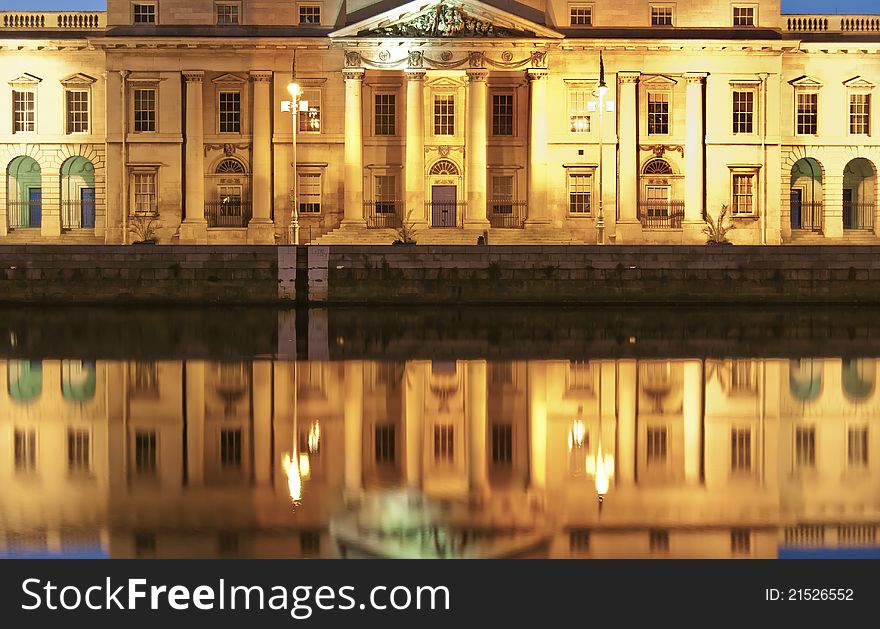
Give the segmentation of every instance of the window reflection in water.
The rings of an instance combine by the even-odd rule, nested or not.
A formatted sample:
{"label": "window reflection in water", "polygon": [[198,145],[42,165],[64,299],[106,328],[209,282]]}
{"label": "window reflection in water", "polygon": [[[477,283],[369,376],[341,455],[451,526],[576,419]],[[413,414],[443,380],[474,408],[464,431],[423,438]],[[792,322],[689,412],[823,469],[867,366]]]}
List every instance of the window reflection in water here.
{"label": "window reflection in water", "polygon": [[66,360],[3,360],[7,384],[0,400],[3,551],[7,556],[88,548],[117,557],[266,556],[353,556],[386,551],[391,556],[496,556],[500,553],[557,557],[774,557],[785,548],[870,546],[877,543],[880,435],[875,428],[880,411],[874,359],[818,359],[592,360],[344,362],[247,361],[232,363],[197,361],[126,362]]}

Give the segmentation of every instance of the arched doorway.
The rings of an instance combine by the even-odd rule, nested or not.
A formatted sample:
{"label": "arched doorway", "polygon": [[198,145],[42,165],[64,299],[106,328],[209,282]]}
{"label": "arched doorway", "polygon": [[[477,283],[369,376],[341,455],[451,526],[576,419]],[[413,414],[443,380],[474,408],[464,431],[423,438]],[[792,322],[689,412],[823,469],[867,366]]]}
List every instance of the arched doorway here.
{"label": "arched doorway", "polygon": [[652,158],[643,165],[641,173],[640,192],[641,196],[640,205],[640,218],[643,228],[650,229],[680,229],[684,214],[684,204],[681,200],[680,179],[674,172],[669,162],[661,158]]}
{"label": "arched doorway", "polygon": [[95,169],[90,160],[81,156],[75,156],[66,160],[61,169],[61,195],[62,213],[61,220],[63,229],[86,228],[95,228]]}
{"label": "arched doorway", "polygon": [[843,188],[843,228],[851,230],[872,230],[874,226],[874,219],[876,192],[876,171],[872,162],[864,158],[855,158],[848,162],[844,169]]}
{"label": "arched doorway", "polygon": [[461,181],[461,171],[453,161],[443,158],[434,163],[428,171],[428,176],[431,193],[431,199],[426,203],[430,205],[431,227],[457,227],[462,216],[458,209],[463,209],[465,203],[457,199]]}
{"label": "arched doorway", "polygon": [[823,214],[823,185],[822,168],[818,161],[810,157],[800,159],[792,166],[790,181],[790,225],[792,230],[800,230],[821,231]]}
{"label": "arched doorway", "polygon": [[249,179],[245,165],[238,159],[231,157],[225,157],[214,167],[214,175],[210,175],[206,187],[214,200],[206,202],[206,216],[208,223],[208,227],[232,227],[237,228],[246,227],[251,215]]}
{"label": "arched doorway", "polygon": [[7,170],[7,210],[8,224],[10,228],[37,228],[41,226],[42,208],[42,193],[41,170],[39,164],[32,158],[28,156],[20,156],[13,159],[10,163]]}

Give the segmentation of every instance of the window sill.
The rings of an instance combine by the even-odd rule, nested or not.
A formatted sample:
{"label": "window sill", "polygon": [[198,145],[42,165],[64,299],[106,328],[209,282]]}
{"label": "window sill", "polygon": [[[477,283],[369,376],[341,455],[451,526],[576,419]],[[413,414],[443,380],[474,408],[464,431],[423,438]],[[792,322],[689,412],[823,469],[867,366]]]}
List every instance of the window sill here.
{"label": "window sill", "polygon": [[567,217],[573,219],[591,219],[595,217],[590,213],[573,213],[569,212]]}
{"label": "window sill", "polygon": [[754,214],[752,215],[730,215],[730,219],[733,220],[754,221],[760,219],[760,215]]}

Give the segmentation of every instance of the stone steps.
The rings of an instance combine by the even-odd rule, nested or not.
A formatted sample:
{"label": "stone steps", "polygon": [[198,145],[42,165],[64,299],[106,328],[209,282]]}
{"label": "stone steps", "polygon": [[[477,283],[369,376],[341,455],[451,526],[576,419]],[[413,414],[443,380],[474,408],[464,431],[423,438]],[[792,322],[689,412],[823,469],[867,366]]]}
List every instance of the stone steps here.
{"label": "stone steps", "polygon": [[6,236],[0,237],[0,244],[104,244],[104,238],[95,234],[94,230],[90,229],[85,229],[69,230],[62,232],[60,236],[52,237],[42,236],[39,228],[17,228],[19,229],[10,230]]}
{"label": "stone steps", "polygon": [[846,230],[843,237],[839,238],[830,238],[825,236],[819,232],[792,232],[791,240],[787,241],[786,244],[799,245],[875,245],[880,244],[880,239],[871,232],[864,230]]}

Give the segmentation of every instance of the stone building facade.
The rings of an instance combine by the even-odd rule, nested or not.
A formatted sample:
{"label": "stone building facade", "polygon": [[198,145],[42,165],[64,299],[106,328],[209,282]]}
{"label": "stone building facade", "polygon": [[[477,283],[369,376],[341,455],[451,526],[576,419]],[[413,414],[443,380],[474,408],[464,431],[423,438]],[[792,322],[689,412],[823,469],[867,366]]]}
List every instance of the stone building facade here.
{"label": "stone building facade", "polygon": [[[0,189],[0,240],[7,242],[129,242],[154,238],[163,243],[391,243],[401,224],[413,225],[419,243],[472,243],[485,233],[491,242],[704,243],[707,218],[716,223],[723,205],[734,243],[876,242],[880,153],[875,87],[880,78],[880,16],[783,16],[776,0],[683,2],[530,0],[486,3],[475,0],[414,1],[396,6],[364,0],[109,0],[107,13],[0,12],[0,150],[5,183]],[[288,85],[300,86],[293,106]]]}

